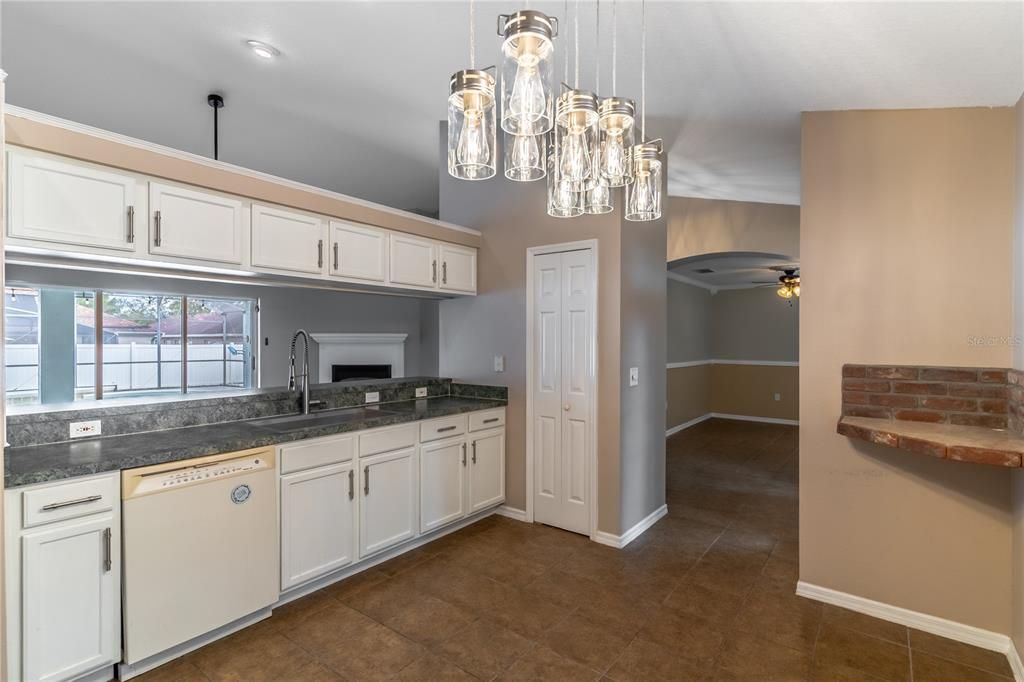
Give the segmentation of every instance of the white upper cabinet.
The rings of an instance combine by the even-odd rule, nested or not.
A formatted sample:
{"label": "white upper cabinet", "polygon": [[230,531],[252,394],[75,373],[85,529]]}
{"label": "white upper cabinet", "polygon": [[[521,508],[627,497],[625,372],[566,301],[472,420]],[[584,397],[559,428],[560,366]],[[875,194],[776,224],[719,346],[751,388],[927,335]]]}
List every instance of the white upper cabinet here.
{"label": "white upper cabinet", "polygon": [[336,221],[330,221],[330,275],[341,278],[383,284],[387,281],[388,251],[389,243],[388,232],[382,229]]}
{"label": "white upper cabinet", "polygon": [[239,265],[243,263],[243,240],[244,214],[242,202],[238,199],[208,192],[151,182],[149,189],[151,224],[149,252],[155,255],[179,257],[187,259]]}
{"label": "white upper cabinet", "polygon": [[440,289],[450,291],[466,293],[476,293],[477,257],[476,249],[443,243],[439,247],[439,258],[441,266]]}
{"label": "white upper cabinet", "polygon": [[286,209],[253,203],[251,211],[251,246],[253,267],[319,275],[324,271],[324,264],[327,256],[325,238],[325,222],[318,217]]}
{"label": "white upper cabinet", "polygon": [[13,237],[127,252],[135,252],[137,224],[145,224],[145,215],[135,216],[136,180],[131,176],[81,163],[14,151],[8,153],[9,236]]}
{"label": "white upper cabinet", "polygon": [[390,284],[436,289],[438,285],[439,269],[437,257],[438,248],[435,242],[428,239],[392,232],[390,239]]}

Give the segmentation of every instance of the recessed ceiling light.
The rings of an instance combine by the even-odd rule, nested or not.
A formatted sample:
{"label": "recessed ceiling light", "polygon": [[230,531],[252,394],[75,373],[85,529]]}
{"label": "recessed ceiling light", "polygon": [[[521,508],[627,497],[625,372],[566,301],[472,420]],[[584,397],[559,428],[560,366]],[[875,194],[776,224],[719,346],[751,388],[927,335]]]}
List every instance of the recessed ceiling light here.
{"label": "recessed ceiling light", "polygon": [[247,40],[246,45],[258,56],[264,59],[272,59],[280,55],[280,51],[271,45],[257,40]]}

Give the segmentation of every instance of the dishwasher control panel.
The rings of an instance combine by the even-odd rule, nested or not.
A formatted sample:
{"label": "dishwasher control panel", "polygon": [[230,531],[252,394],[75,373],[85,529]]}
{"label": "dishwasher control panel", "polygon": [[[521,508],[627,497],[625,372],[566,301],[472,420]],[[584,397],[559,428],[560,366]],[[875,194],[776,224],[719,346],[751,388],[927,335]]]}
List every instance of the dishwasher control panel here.
{"label": "dishwasher control panel", "polygon": [[167,490],[210,481],[239,474],[263,470],[273,466],[272,460],[258,455],[190,466],[152,473],[143,475],[134,490],[135,495],[145,494],[163,490]]}

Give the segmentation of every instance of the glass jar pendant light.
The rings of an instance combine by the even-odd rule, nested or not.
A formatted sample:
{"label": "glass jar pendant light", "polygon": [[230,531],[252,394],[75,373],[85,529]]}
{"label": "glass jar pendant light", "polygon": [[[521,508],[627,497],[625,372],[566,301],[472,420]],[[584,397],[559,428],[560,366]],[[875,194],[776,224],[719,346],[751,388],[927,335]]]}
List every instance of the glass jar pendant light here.
{"label": "glass jar pendant light", "polygon": [[451,77],[448,104],[448,171],[454,177],[466,180],[483,180],[494,176],[496,172],[496,132],[495,79],[488,71],[475,68],[475,23],[474,2],[470,0],[469,7],[470,68],[457,72]]}
{"label": "glass jar pendant light", "polygon": [[501,75],[502,129],[513,134],[537,135],[549,131],[553,123],[553,92],[552,79],[553,39],[558,33],[558,20],[539,11],[523,10],[510,15],[498,15],[498,34],[503,37]]}
{"label": "glass jar pendant light", "polygon": [[[611,192],[608,181],[602,176],[603,157],[604,151],[601,145],[600,116],[600,104],[599,106],[598,129],[596,143],[593,150],[592,169],[592,176],[586,187],[583,200],[585,213],[593,215],[609,214],[613,209]],[[600,92],[600,55],[600,0],[595,0],[595,31],[596,35],[595,42],[596,49],[595,70],[595,80],[597,91]]]}
{"label": "glass jar pendant light", "polygon": [[590,188],[596,178],[594,160],[598,139],[598,102],[595,94],[582,90],[571,89],[565,91],[559,98],[558,114],[556,118],[555,135],[555,142],[558,152],[558,166],[562,179],[573,184],[578,191]]}
{"label": "glass jar pendant light", "polygon": [[451,79],[448,106],[448,171],[454,177],[467,180],[483,180],[494,176],[496,172],[496,142],[495,137],[496,119],[493,75],[484,70],[468,69],[454,73]]}
{"label": "glass jar pendant light", "polygon": [[661,140],[656,140],[651,142],[635,145],[632,150],[633,183],[626,187],[626,221],[652,221],[661,218],[662,190]]}
{"label": "glass jar pendant light", "polygon": [[507,178],[514,181],[527,182],[542,179],[546,176],[547,138],[545,134],[532,135],[520,134],[515,134],[504,131],[504,173]]}
{"label": "glass jar pendant light", "polygon": [[[599,110],[599,117],[601,160],[600,173],[610,187],[621,187],[629,184],[632,179],[632,165],[630,159],[630,152],[634,144],[635,105],[633,100],[614,96],[601,99]],[[617,10],[615,0],[612,0],[612,93],[617,92]]]}
{"label": "glass jar pendant light", "polygon": [[578,216],[584,213],[584,194],[580,190],[578,185],[564,177],[560,161],[561,155],[560,141],[557,137],[555,131],[552,131],[550,149],[547,159],[547,214],[553,217],[564,218],[570,218]]}

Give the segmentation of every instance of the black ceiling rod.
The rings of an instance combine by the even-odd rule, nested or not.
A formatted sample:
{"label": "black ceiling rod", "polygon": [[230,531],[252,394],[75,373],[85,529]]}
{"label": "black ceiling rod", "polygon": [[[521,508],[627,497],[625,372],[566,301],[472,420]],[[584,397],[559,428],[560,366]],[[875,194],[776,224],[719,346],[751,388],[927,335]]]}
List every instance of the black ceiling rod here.
{"label": "black ceiling rod", "polygon": [[219,109],[224,108],[224,100],[222,96],[215,93],[210,93],[207,100],[208,105],[212,107],[214,111],[214,151],[213,158],[219,160],[219,140],[218,117]]}

